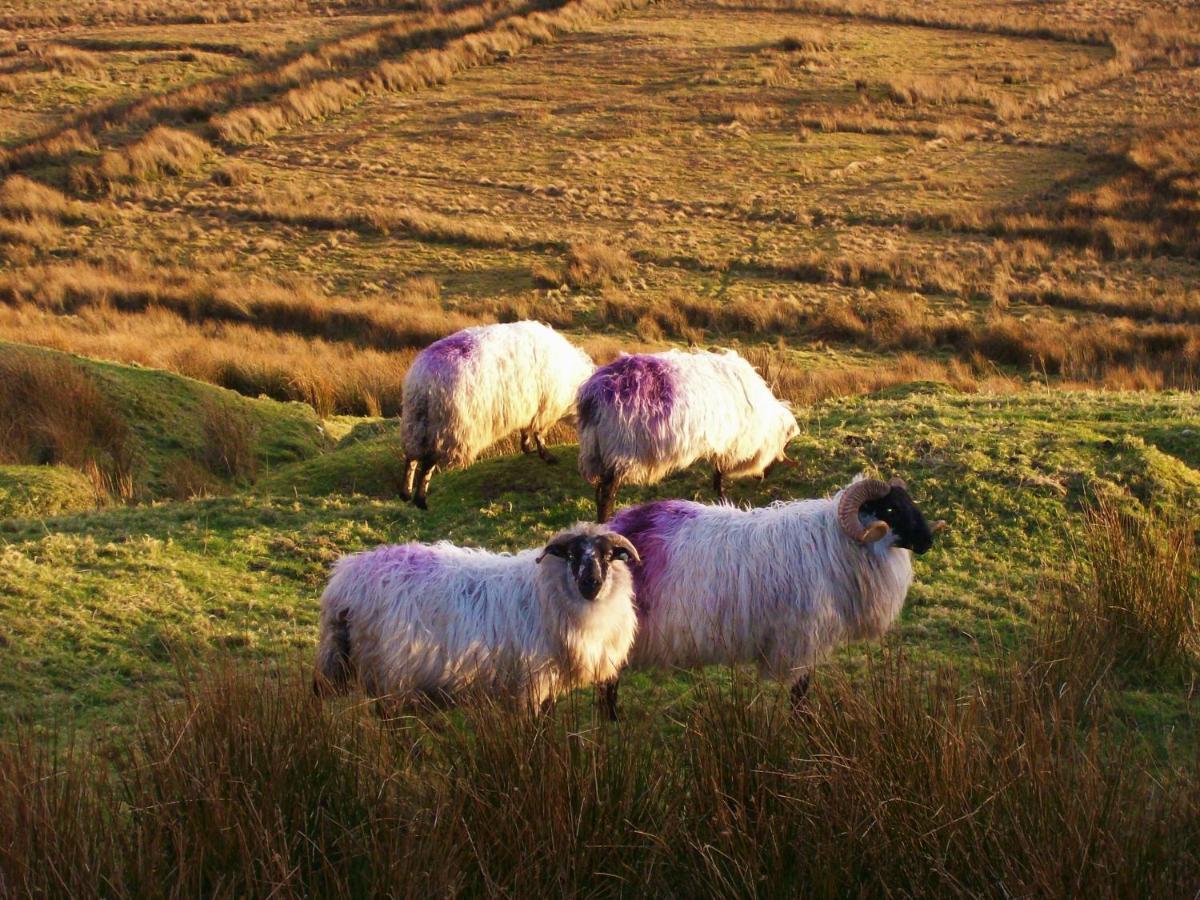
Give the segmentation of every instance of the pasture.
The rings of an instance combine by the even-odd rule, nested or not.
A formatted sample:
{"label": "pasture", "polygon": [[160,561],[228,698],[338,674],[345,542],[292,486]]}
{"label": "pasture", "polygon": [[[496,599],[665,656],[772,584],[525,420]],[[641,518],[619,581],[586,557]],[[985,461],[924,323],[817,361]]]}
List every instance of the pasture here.
{"label": "pasture", "polygon": [[[1190,2],[910,0],[495,0],[433,4],[363,0],[225,2],[0,1],[0,895],[794,895],[1191,896],[1200,890],[1200,154],[1200,13]],[[569,421],[551,432],[552,467],[503,440],[471,467],[435,478],[427,513],[402,502],[401,387],[411,359],[430,342],[469,325],[544,320],[603,364],[625,351],[735,347],[795,409],[801,433],[788,450],[799,465],[729,486],[740,505],[829,495],[861,472],[904,477],[924,513],[951,526],[915,565],[904,613],[884,642],[845,648],[817,671],[807,711],[793,715],[783,690],[742,668],[626,675],[620,724],[609,724],[582,690],[534,720],[486,706],[380,722],[360,699],[315,703],[308,688],[321,589],[336,558],[383,543],[438,541],[519,550],[595,513]],[[711,501],[710,470],[700,465],[620,494],[621,506],[664,497]]]}

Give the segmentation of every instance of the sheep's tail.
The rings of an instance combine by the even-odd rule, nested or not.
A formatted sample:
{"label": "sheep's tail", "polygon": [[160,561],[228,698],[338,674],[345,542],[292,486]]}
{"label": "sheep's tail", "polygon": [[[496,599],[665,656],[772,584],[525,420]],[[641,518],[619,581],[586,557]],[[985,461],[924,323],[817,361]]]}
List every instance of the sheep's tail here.
{"label": "sheep's tail", "polygon": [[317,653],[313,686],[314,693],[321,696],[345,693],[355,673],[351,655],[351,646],[349,630],[349,611],[345,609],[336,609],[326,606],[322,613],[321,633]]}

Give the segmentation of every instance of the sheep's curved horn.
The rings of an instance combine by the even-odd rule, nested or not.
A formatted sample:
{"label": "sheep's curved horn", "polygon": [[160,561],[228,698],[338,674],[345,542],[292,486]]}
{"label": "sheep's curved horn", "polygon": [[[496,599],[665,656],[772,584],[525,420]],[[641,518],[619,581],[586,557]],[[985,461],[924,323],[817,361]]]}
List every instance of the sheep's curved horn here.
{"label": "sheep's curved horn", "polygon": [[606,535],[612,546],[619,547],[629,552],[632,559],[636,564],[641,565],[641,558],[635,546],[626,538],[618,533],[612,532]]}
{"label": "sheep's curved horn", "polygon": [[886,496],[891,490],[890,484],[878,479],[864,479],[853,483],[842,492],[837,511],[839,523],[849,538],[860,543],[871,543],[884,537],[888,531],[888,526],[881,521],[874,522],[868,527],[864,527],[858,519],[859,510],[863,503]]}

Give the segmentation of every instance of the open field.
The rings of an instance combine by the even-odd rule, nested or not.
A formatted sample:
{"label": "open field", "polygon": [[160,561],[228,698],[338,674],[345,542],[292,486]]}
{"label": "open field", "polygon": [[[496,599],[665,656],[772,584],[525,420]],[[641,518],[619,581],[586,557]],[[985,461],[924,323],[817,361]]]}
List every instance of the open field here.
{"label": "open field", "polygon": [[[0,0],[0,657],[0,894],[143,896],[168,878],[180,895],[558,894],[1191,896],[1200,890],[1200,126],[1200,5],[1193,2],[958,0],[493,0],[436,4],[379,0],[245,0],[236,3]],[[922,510],[952,527],[917,568],[905,613],[884,646],[846,649],[816,676],[810,713],[791,717],[777,691],[739,670],[628,676],[620,728],[603,723],[582,691],[535,723],[483,709],[380,725],[356,703],[316,706],[303,697],[322,583],[338,556],[384,543],[441,539],[511,551],[594,514],[569,424],[553,433],[554,468],[503,442],[472,468],[436,478],[427,514],[399,502],[401,385],[410,360],[431,341],[471,324],[541,318],[606,363],[624,349],[736,346],[795,407],[804,433],[789,449],[799,466],[732,489],[739,504],[826,495],[862,471],[904,476]],[[708,472],[699,467],[621,499],[709,498]]]}

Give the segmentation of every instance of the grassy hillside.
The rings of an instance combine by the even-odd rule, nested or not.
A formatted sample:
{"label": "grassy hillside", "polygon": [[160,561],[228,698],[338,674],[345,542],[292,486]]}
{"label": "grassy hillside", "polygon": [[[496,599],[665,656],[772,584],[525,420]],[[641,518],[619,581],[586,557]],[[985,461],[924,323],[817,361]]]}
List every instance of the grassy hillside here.
{"label": "grassy hillside", "polygon": [[[435,480],[428,515],[391,499],[396,460],[387,433],[275,470],[252,495],[100,511],[39,521],[9,520],[0,525],[5,565],[0,570],[0,607],[11,663],[0,676],[0,701],[8,714],[40,721],[70,712],[108,722],[127,719],[150,686],[169,686],[174,680],[173,654],[231,653],[242,659],[306,659],[313,648],[318,596],[328,566],[338,555],[387,542],[443,539],[510,550],[534,544],[559,528],[593,513],[590,491],[576,472],[574,446],[557,447],[558,467],[520,456],[495,458]],[[1070,574],[1070,535],[1085,500],[1102,498],[1176,511],[1200,505],[1200,457],[1178,449],[1200,425],[1200,403],[1195,396],[1048,392],[1005,396],[963,395],[939,385],[916,385],[903,390],[821,404],[805,416],[806,434],[790,450],[802,465],[733,489],[738,503],[823,495],[865,469],[904,476],[927,514],[949,520],[952,529],[917,566],[917,583],[894,641],[917,659],[986,668],[994,654],[1017,646],[1048,583]],[[674,476],[655,488],[630,490],[623,501],[680,496],[708,499],[708,474],[698,469]],[[1186,702],[1169,690],[1147,700],[1147,732],[1180,725]],[[687,679],[654,684],[642,677],[643,691],[677,693]],[[630,706],[652,716],[658,701],[634,696]]]}

